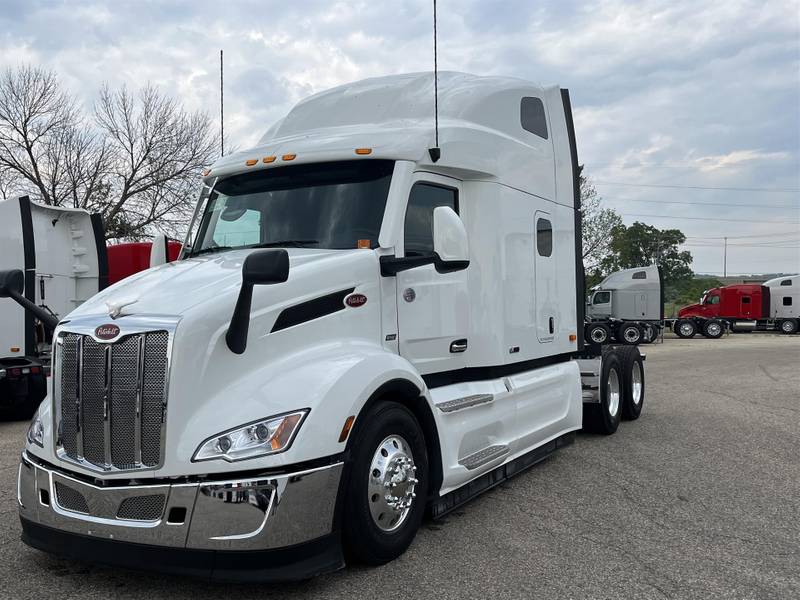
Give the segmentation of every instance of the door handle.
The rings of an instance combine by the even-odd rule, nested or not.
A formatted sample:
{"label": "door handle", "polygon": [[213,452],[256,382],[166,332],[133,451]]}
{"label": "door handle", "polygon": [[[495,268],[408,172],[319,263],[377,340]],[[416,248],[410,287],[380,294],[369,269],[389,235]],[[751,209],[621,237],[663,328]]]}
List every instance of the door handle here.
{"label": "door handle", "polygon": [[450,353],[461,353],[467,350],[468,344],[468,339],[460,339],[452,342],[450,346]]}
{"label": "door handle", "polygon": [[549,332],[550,334],[554,334],[554,317],[550,317],[549,320]]}

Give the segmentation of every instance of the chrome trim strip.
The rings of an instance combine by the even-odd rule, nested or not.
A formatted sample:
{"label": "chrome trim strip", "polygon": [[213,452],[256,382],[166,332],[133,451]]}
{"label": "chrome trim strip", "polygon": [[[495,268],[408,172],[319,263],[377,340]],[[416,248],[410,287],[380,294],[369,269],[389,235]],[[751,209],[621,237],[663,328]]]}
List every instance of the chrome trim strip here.
{"label": "chrome trim strip", "polygon": [[459,461],[459,464],[469,470],[474,470],[495,460],[507,455],[510,451],[508,445],[493,445],[467,456]]}
{"label": "chrome trim strip", "polygon": [[112,371],[112,346],[110,345],[104,349],[105,371],[105,386],[103,396],[103,417],[104,439],[104,459],[105,461],[104,470],[108,470],[111,466],[113,462],[111,452],[111,418],[110,403]]}
{"label": "chrome trim strip", "polygon": [[449,413],[476,406],[492,402],[494,401],[494,394],[476,394],[447,401],[441,403],[436,405],[440,412]]}
{"label": "chrome trim strip", "polygon": [[[76,389],[75,396],[77,423],[76,439],[77,449],[77,456],[79,461],[84,461],[84,446],[83,442],[84,420],[83,406],[81,392],[82,388],[83,358],[84,339],[82,337],[77,348],[78,355],[77,362]],[[58,389],[61,390],[60,384]],[[60,418],[60,414],[57,416]]]}
{"label": "chrome trim strip", "polygon": [[136,397],[135,416],[134,423],[135,427],[134,436],[134,457],[136,468],[141,468],[142,463],[141,446],[141,429],[142,397],[144,381],[144,337],[140,336],[138,339],[137,360],[137,384]]}

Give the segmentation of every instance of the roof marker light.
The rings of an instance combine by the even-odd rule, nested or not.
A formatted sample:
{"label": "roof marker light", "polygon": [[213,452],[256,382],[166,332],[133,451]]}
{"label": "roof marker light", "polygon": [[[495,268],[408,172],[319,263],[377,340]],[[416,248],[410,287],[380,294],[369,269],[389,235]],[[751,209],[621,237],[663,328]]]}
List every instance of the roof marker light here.
{"label": "roof marker light", "polygon": [[257,159],[250,159],[246,161],[246,166],[251,166],[255,165],[258,161]]}
{"label": "roof marker light", "polygon": [[355,150],[355,154],[360,155],[368,155],[372,153],[372,148],[356,148]]}
{"label": "roof marker light", "polygon": [[271,156],[267,156],[262,159],[262,162],[266,164],[268,164],[273,162],[276,160],[276,156],[272,155]]}
{"label": "roof marker light", "polygon": [[296,154],[292,153],[293,154],[285,154],[282,156],[282,160],[285,161],[290,161],[295,159],[296,158]]}

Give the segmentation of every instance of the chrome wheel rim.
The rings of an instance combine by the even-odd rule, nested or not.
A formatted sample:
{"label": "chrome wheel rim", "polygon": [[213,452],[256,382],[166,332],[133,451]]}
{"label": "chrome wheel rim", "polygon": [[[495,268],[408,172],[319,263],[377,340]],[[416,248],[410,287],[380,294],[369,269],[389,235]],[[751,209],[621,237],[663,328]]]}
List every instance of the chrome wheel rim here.
{"label": "chrome wheel rim", "polygon": [[624,329],[623,336],[626,341],[630,343],[636,343],[640,338],[640,334],[638,330],[632,327]]}
{"label": "chrome wheel rim", "polygon": [[638,406],[641,402],[643,389],[642,380],[642,371],[639,362],[634,362],[631,373],[632,389],[631,388],[633,404]]}
{"label": "chrome wheel rim", "polygon": [[596,328],[591,330],[590,336],[591,340],[596,343],[601,343],[607,340],[607,334],[605,330],[601,328]]}
{"label": "chrome wheel rim", "polygon": [[688,336],[692,334],[694,330],[693,326],[691,324],[687,323],[683,323],[680,327],[680,331],[683,335]]}
{"label": "chrome wheel rim", "polygon": [[368,495],[367,499],[373,521],[378,528],[385,532],[394,531],[402,525],[411,510],[416,496],[415,488],[418,481],[415,476],[416,468],[412,451],[407,441],[399,435],[391,435],[384,439],[378,446],[371,461],[369,474]]}
{"label": "chrome wheel rim", "polygon": [[788,333],[792,332],[794,328],[792,323],[788,321],[784,321],[781,325],[783,331]]}
{"label": "chrome wheel rim", "polygon": [[620,392],[620,381],[616,369],[610,369],[607,382],[608,404],[608,408],[609,414],[614,418],[617,414],[619,407],[621,393]]}
{"label": "chrome wheel rim", "polygon": [[718,335],[721,331],[721,328],[719,324],[715,323],[712,323],[708,325],[708,331],[709,335],[713,337]]}

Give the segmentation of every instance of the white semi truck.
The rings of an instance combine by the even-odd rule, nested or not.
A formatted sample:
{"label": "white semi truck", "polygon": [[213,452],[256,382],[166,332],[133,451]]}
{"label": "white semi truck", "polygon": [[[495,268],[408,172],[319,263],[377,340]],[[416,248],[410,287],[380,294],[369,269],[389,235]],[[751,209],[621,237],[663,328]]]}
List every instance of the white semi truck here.
{"label": "white semi truck", "polygon": [[[385,563],[407,550],[427,509],[435,519],[571,442],[581,427],[613,434],[621,418],[636,419],[644,403],[644,368],[637,347],[606,347],[600,356],[583,349],[584,307],[576,149],[568,91],[512,79],[445,73],[439,77],[440,144],[434,147],[432,74],[413,74],[371,79],[320,93],[300,103],[252,149],[227,156],[211,168],[180,260],[142,272],[100,293],[59,322],[50,391],[30,426],[19,470],[18,500],[24,541],[35,548],[84,560],[232,580],[297,579],[340,568],[345,556],[369,564]],[[0,291],[8,294],[21,284],[14,273],[5,273]]]}

